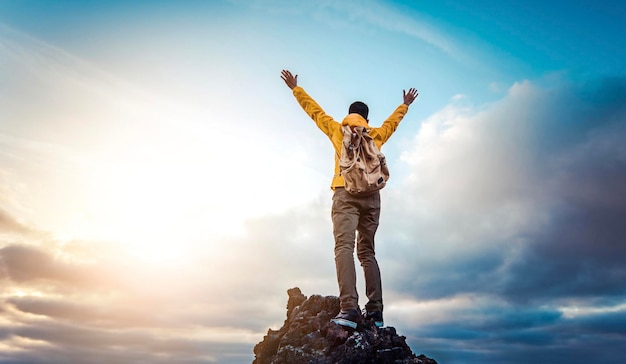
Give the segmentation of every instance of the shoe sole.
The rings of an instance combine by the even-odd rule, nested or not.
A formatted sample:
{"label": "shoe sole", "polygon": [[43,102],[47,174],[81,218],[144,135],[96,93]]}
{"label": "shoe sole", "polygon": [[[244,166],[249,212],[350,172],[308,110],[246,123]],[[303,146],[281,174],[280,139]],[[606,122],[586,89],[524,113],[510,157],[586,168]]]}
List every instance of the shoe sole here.
{"label": "shoe sole", "polygon": [[338,319],[332,319],[331,321],[339,325],[346,326],[355,329],[357,328],[357,323],[350,321],[346,319],[336,318]]}

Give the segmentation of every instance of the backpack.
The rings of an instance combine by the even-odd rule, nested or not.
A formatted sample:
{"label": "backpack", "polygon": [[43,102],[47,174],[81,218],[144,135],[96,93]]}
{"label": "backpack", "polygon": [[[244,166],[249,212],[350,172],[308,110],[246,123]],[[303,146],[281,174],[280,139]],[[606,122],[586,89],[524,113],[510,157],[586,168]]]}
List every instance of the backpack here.
{"label": "backpack", "polygon": [[364,127],[360,126],[352,128],[346,125],[342,126],[343,138],[339,162],[340,172],[345,181],[345,188],[350,194],[358,196],[367,196],[383,188],[389,178],[389,172],[384,155],[379,150],[376,146],[372,138]]}

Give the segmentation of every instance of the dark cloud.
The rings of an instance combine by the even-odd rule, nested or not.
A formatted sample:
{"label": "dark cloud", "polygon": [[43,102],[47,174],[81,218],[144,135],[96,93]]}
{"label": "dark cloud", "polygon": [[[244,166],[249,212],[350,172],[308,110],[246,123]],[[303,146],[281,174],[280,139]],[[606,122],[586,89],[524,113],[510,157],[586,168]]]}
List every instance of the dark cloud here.
{"label": "dark cloud", "polygon": [[[461,292],[497,293],[508,299],[523,300],[601,295],[623,295],[626,272],[622,262],[626,256],[626,227],[622,220],[626,213],[626,125],[626,108],[621,100],[626,99],[626,79],[613,79],[581,85],[567,85],[545,90],[529,84],[515,85],[505,100],[461,123],[441,121],[450,125],[445,132],[449,135],[466,135],[453,143],[443,137],[438,140],[451,148],[434,151],[432,157],[443,161],[443,165],[414,164],[414,172],[419,180],[409,194],[422,204],[411,209],[409,214],[390,207],[400,220],[393,222],[395,228],[405,233],[397,239],[410,239],[422,248],[409,248],[408,253],[416,252],[414,266],[406,277],[394,277],[394,288],[404,290],[412,286],[420,296],[434,297]],[[481,169],[482,162],[449,157],[479,154],[493,169]],[[474,140],[499,141],[486,146],[488,151],[482,152]],[[389,249],[388,254],[396,260],[407,259],[407,254],[395,253]],[[488,172],[489,185],[466,182],[484,178]],[[494,155],[502,161],[510,160],[510,164],[495,162]],[[411,214],[414,222],[403,217]],[[418,148],[415,153],[430,151]],[[520,176],[512,181],[510,175]]]}
{"label": "dark cloud", "polygon": [[[626,138],[626,108],[622,101],[626,96],[626,80],[612,80],[603,87],[596,85],[589,90],[585,88],[580,93],[584,96],[591,92],[591,100],[587,100],[582,106],[585,111],[573,123],[587,124],[587,128],[578,128],[581,135],[576,144],[564,145],[551,155],[546,155],[548,161],[546,170],[551,169],[546,176],[551,182],[550,195],[555,202],[551,212],[550,221],[544,228],[526,235],[527,244],[518,261],[511,265],[506,294],[516,299],[551,296],[561,297],[625,295],[626,289],[623,283],[626,279],[626,268],[623,264],[626,254],[626,225],[622,222],[626,212],[626,146],[623,142]],[[602,118],[593,117],[595,110]],[[592,108],[592,100],[597,102],[596,108]]]}
{"label": "dark cloud", "polygon": [[623,263],[626,256],[626,229],[620,216],[625,212],[596,208],[578,208],[571,212],[563,214],[552,228],[537,236],[532,236],[533,240],[528,245],[518,261],[511,265],[503,293],[515,300],[578,297],[613,296],[620,297],[626,294],[624,283],[626,279],[626,268]]}
{"label": "dark cloud", "polygon": [[26,245],[9,245],[0,249],[0,264],[6,277],[16,282],[30,282],[34,281],[43,282],[47,281],[55,283],[62,283],[83,286],[96,283],[89,278],[93,276],[89,269],[66,263],[54,258],[50,253],[38,247]]}
{"label": "dark cloud", "polygon": [[568,341],[558,336],[553,336],[552,342],[547,341],[539,345],[516,344],[504,341],[497,345],[490,340],[471,342],[465,340],[453,341],[442,341],[437,343],[417,337],[413,338],[409,337],[406,341],[413,347],[419,347],[429,356],[437,358],[438,362],[444,362],[448,364],[480,363],[491,364],[507,363],[516,364],[539,363],[569,363],[581,361],[588,361],[617,364],[623,362],[623,355],[618,348],[623,343],[623,339],[589,336],[580,341]]}
{"label": "dark cloud", "polygon": [[451,300],[464,295],[491,298],[464,309],[449,309],[450,318],[431,322],[427,317],[419,328],[407,327],[411,342],[442,362],[451,363],[483,362],[488,363],[565,362],[578,360],[592,351],[596,362],[621,363],[620,348],[626,339],[624,317],[626,297],[626,223],[626,103],[626,78],[613,78],[584,83],[542,87],[527,82],[515,85],[505,99],[479,112],[469,114],[465,107],[453,107],[425,122],[414,149],[405,155],[411,174],[402,194],[388,191],[389,227],[384,227],[382,259],[397,262],[397,269],[387,269],[386,287],[419,301]]}
{"label": "dark cloud", "polygon": [[599,362],[620,363],[620,346],[626,338],[623,312],[612,312],[583,314],[573,317],[568,317],[559,311],[547,309],[538,309],[531,306],[509,306],[503,307],[483,305],[470,310],[477,318],[467,321],[452,321],[424,326],[420,328],[407,328],[409,343],[442,361],[453,363],[465,363],[478,361],[488,363],[512,363],[543,362],[547,363],[575,361],[590,355]]}
{"label": "dark cloud", "polygon": [[[50,322],[34,325],[28,325],[13,329],[13,337],[48,343],[34,351],[26,351],[15,353],[11,362],[21,363],[40,362],[134,363],[139,362],[161,363],[176,362],[184,363],[205,362],[226,362],[228,357],[242,358],[241,352],[246,352],[244,345],[236,343],[211,343],[191,337],[186,338],[177,337],[156,331],[123,330],[119,329],[107,330],[87,328],[83,326],[62,324],[57,322]],[[247,359],[231,361],[239,363],[251,361],[251,353],[244,358]]]}
{"label": "dark cloud", "polygon": [[[114,303],[104,301],[96,302],[87,302],[81,297],[75,302],[69,299],[59,300],[31,297],[23,297],[19,298],[10,298],[6,302],[21,312],[41,316],[46,316],[50,319],[103,328],[156,327],[163,324],[153,312],[134,305],[130,302]],[[159,302],[155,307],[163,305]]]}
{"label": "dark cloud", "polygon": [[[584,316],[576,320],[571,324],[572,328],[580,332],[580,331],[603,335],[609,335],[613,334],[614,337],[626,340],[626,312],[620,311],[622,312],[604,312],[594,315]],[[622,297],[622,302],[625,302],[626,297]]]}

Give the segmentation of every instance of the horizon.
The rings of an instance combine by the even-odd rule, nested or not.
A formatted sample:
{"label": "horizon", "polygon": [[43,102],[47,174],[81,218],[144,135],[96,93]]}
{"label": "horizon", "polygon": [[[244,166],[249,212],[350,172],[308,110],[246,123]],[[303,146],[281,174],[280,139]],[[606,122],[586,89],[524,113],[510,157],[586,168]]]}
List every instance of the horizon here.
{"label": "horizon", "polygon": [[[622,221],[626,211],[626,48],[615,38],[626,31],[626,6],[618,2],[495,3],[488,1],[415,2],[371,0],[334,3],[323,1],[83,1],[0,1],[0,362],[20,363],[77,361],[251,363],[255,344],[284,321],[287,288],[299,287],[305,295],[337,295],[330,214],[333,149],[327,138],[303,112],[279,75],[286,68],[329,115],[340,121],[355,99],[367,103],[371,125],[378,126],[402,101],[403,91],[415,86],[419,93],[394,135],[382,148],[392,176],[381,194],[381,223],[375,240],[384,288],[385,323],[396,328],[414,352],[447,364],[540,362],[562,364],[590,356],[603,363],[621,363],[626,335],[626,230]],[[357,262],[357,278],[362,307],[365,293]]]}

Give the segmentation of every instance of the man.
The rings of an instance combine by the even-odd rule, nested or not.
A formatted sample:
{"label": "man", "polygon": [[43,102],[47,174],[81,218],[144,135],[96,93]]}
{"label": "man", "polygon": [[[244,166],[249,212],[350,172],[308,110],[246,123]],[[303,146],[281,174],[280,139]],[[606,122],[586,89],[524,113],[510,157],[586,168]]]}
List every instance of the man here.
{"label": "man", "polygon": [[374,237],[379,224],[380,208],[380,196],[379,191],[364,197],[359,197],[349,194],[344,187],[344,180],[340,173],[339,160],[343,137],[342,125],[365,127],[379,149],[391,136],[408,110],[408,106],[413,102],[418,95],[417,89],[412,88],[407,92],[403,90],[403,103],[377,128],[370,127],[368,123],[368,106],[359,100],[350,105],[348,114],[340,124],[327,114],[297,83],[297,77],[287,70],[282,70],[281,77],[290,89],[303,109],[329,138],[335,150],[335,173],[330,187],[333,191],[332,218],[335,243],[335,262],[340,295],[340,313],[331,321],[347,327],[356,328],[360,315],[358,307],[358,295],[356,287],[356,272],[353,255],[355,247],[355,237],[357,256],[364,271],[366,290],[366,294],[369,300],[365,307],[365,318],[373,321],[378,328],[383,326],[383,308],[382,287],[379,267],[375,256],[374,245]]}

